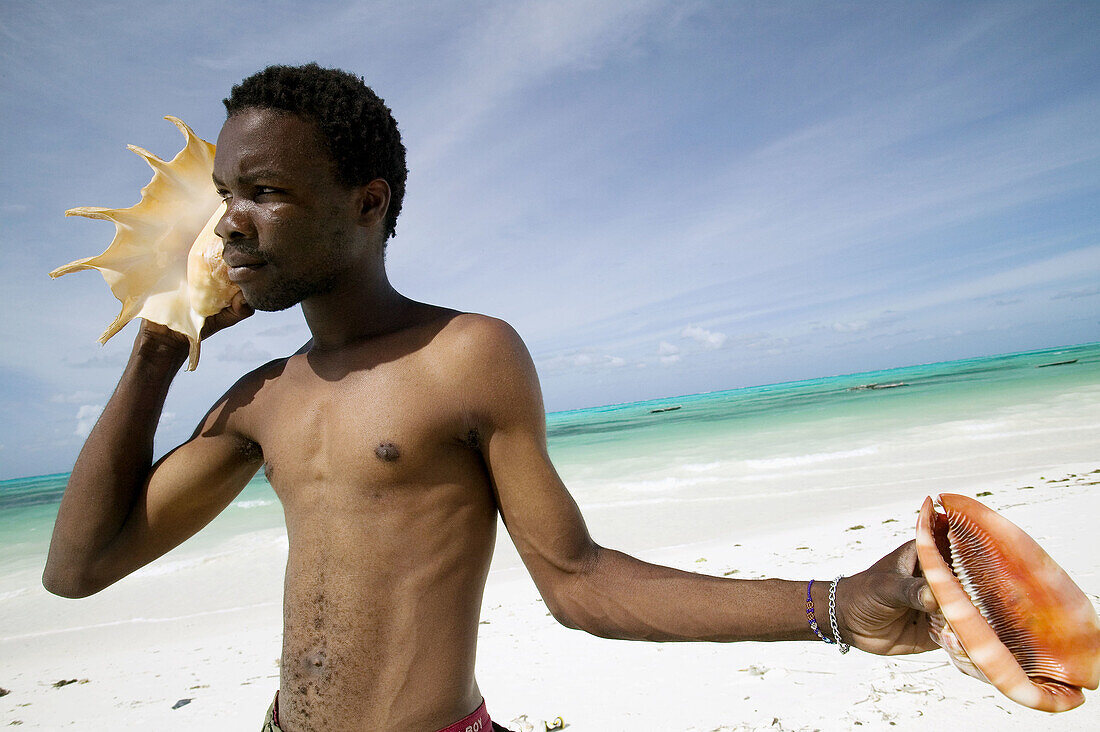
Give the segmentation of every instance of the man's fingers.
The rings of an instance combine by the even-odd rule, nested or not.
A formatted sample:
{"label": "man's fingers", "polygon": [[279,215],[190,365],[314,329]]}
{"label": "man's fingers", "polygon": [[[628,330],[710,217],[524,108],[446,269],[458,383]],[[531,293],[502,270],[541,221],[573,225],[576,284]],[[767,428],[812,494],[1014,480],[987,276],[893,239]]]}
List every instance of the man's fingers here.
{"label": "man's fingers", "polygon": [[888,596],[882,598],[896,606],[906,606],[925,613],[935,612],[939,607],[925,579],[919,575],[915,541],[907,541],[875,563],[871,570],[893,575],[893,580],[882,584],[882,590]]}
{"label": "man's fingers", "polygon": [[905,601],[908,606],[926,613],[936,612],[938,605],[924,577],[914,575],[918,574],[918,560],[915,540],[911,540],[897,548],[889,557],[894,560],[896,570],[907,577],[902,583],[902,587],[905,594]]}
{"label": "man's fingers", "polygon": [[911,578],[903,581],[902,588],[905,603],[910,607],[925,613],[932,613],[938,609],[938,605],[926,580],[922,578]]}
{"label": "man's fingers", "polygon": [[255,311],[244,299],[243,293],[237,292],[232,299],[230,304],[217,313],[208,317],[203,327],[201,337],[205,338],[214,333],[231,326],[251,316]]}
{"label": "man's fingers", "polygon": [[914,576],[917,565],[917,558],[915,540],[910,540],[895,549],[872,565],[871,569],[876,571],[897,572],[909,576]]}
{"label": "man's fingers", "polygon": [[918,558],[915,540],[910,540],[897,548],[892,554],[897,564],[896,565],[899,571],[909,575],[914,574],[918,564]]}
{"label": "man's fingers", "polygon": [[235,318],[234,323],[244,319],[252,315],[255,311],[246,301],[242,292],[238,291],[233,297],[226,309],[233,314]]}
{"label": "man's fingers", "polygon": [[895,589],[899,594],[894,597],[900,603],[925,613],[936,612],[938,605],[925,579],[918,575],[918,560],[915,541],[910,540],[897,548],[877,563],[876,567],[899,575]]}

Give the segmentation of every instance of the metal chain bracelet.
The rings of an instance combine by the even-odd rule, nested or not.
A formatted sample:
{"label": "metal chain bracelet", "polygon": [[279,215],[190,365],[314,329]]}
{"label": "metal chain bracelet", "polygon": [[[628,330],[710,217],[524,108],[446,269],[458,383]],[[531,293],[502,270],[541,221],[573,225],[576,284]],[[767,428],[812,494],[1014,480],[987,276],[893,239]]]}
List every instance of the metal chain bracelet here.
{"label": "metal chain bracelet", "polygon": [[835,641],[841,654],[847,653],[850,649],[850,645],[843,642],[840,637],[839,628],[836,612],[836,590],[839,582],[843,577],[843,575],[838,575],[831,584],[829,592],[829,618]]}

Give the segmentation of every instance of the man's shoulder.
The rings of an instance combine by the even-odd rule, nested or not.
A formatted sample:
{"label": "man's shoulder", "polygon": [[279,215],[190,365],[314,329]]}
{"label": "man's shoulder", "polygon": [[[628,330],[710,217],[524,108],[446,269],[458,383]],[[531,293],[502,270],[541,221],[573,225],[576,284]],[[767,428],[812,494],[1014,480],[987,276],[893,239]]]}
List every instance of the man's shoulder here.
{"label": "man's shoulder", "polygon": [[447,355],[431,361],[440,369],[436,373],[460,395],[465,409],[477,415],[478,423],[483,427],[512,421],[517,414],[542,416],[541,393],[534,363],[521,337],[509,323],[498,318],[474,313],[461,313],[452,318],[440,334],[441,347]]}
{"label": "man's shoulder", "polygon": [[488,315],[469,312],[456,312],[446,325],[441,333],[450,341],[464,346],[479,345],[490,347],[508,347],[523,346],[522,340],[514,328],[504,320]]}
{"label": "man's shoulder", "polygon": [[264,385],[275,381],[281,376],[290,360],[304,351],[305,347],[294,354],[269,361],[255,368],[241,376],[228,390],[222,400],[238,401],[242,399],[250,400],[256,397]]}
{"label": "man's shoulder", "polygon": [[525,344],[515,329],[504,320],[483,314],[463,312],[455,314],[439,333],[439,346],[447,350],[454,362],[480,368],[492,363],[501,365],[518,360],[524,362],[530,359]]}

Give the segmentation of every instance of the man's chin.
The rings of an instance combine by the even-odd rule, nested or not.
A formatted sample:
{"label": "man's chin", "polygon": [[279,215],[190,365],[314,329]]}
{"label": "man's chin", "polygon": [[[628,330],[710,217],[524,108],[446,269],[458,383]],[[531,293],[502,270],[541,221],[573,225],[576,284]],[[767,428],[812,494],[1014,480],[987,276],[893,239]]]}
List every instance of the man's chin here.
{"label": "man's chin", "polygon": [[241,289],[246,302],[255,310],[272,312],[288,309],[311,297],[330,293],[334,286],[334,279],[329,277],[312,280],[281,280],[270,282],[267,288],[256,287],[257,283],[241,283]]}
{"label": "man's chin", "polygon": [[247,304],[255,310],[259,311],[272,312],[286,310],[300,303],[303,298],[290,293],[265,293],[249,292],[242,288],[242,293]]}

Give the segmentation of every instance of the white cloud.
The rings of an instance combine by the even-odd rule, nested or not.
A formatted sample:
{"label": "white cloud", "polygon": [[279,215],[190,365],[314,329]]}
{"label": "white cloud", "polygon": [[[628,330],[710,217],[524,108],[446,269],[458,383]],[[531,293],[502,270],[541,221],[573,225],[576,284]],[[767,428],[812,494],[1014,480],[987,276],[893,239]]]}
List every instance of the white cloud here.
{"label": "white cloud", "polygon": [[58,393],[50,396],[50,403],[85,403],[102,398],[101,394],[96,392],[85,390],[82,390],[67,394]]}
{"label": "white cloud", "polygon": [[101,404],[85,404],[80,407],[77,413],[76,418],[77,422],[74,434],[82,438],[87,437],[105,406]]}
{"label": "white cloud", "polygon": [[441,74],[437,87],[422,98],[428,107],[413,117],[435,119],[434,109],[451,108],[457,111],[431,131],[410,154],[411,167],[426,168],[442,153],[460,142],[494,109],[560,71],[595,70],[609,59],[622,59],[642,40],[650,24],[669,24],[674,16],[664,0],[643,0],[628,6],[616,3],[592,3],[579,0],[560,0],[554,3],[501,3],[479,15],[458,32],[454,47],[460,49],[458,56],[448,58],[448,74]]}
{"label": "white cloud", "polygon": [[685,338],[690,338],[702,343],[707,349],[715,349],[721,347],[729,337],[725,334],[720,332],[712,331],[694,325],[683,328],[681,336]]}
{"label": "white cloud", "polygon": [[543,372],[556,372],[576,369],[613,368],[621,367],[626,364],[626,360],[618,356],[590,351],[582,351],[556,355],[546,359],[539,359],[539,370]]}
{"label": "white cloud", "polygon": [[108,352],[100,351],[91,357],[84,360],[76,361],[70,361],[67,357],[63,360],[70,366],[76,368],[106,368],[117,369],[125,366],[128,358],[128,352],[119,351]]}
{"label": "white cloud", "polygon": [[1063,299],[1078,299],[1095,295],[1100,294],[1100,286],[1090,286],[1082,288],[1060,292],[1051,296],[1052,300]]}
{"label": "white cloud", "polygon": [[[1090,245],[1078,249],[1054,254],[1046,258],[1034,261],[1008,269],[980,275],[966,281],[950,283],[938,288],[922,291],[900,305],[903,309],[911,311],[961,303],[985,297],[1007,297],[1042,287],[1053,287],[1097,272],[1100,261],[1100,245]],[[1086,290],[1074,291],[1082,293],[1078,297],[1086,296]]]}
{"label": "white cloud", "polygon": [[289,323],[260,330],[256,335],[259,337],[278,337],[288,335],[300,335],[305,337],[309,336],[308,327],[303,323]]}
{"label": "white cloud", "polygon": [[658,348],[659,358],[660,363],[664,365],[670,365],[676,363],[681,360],[680,348],[666,341],[661,341]]}
{"label": "white cloud", "polygon": [[217,360],[231,362],[245,362],[250,363],[261,362],[272,358],[271,354],[267,351],[257,347],[251,340],[247,340],[240,343],[235,343],[227,344],[216,356]]}
{"label": "white cloud", "polygon": [[834,322],[832,325],[832,330],[839,333],[847,333],[863,331],[867,329],[869,324],[867,321],[861,320],[862,321],[844,322]]}
{"label": "white cloud", "polygon": [[762,350],[769,354],[776,354],[781,352],[781,348],[791,345],[788,337],[764,333],[751,335],[745,339],[744,346],[749,349],[758,350]]}

